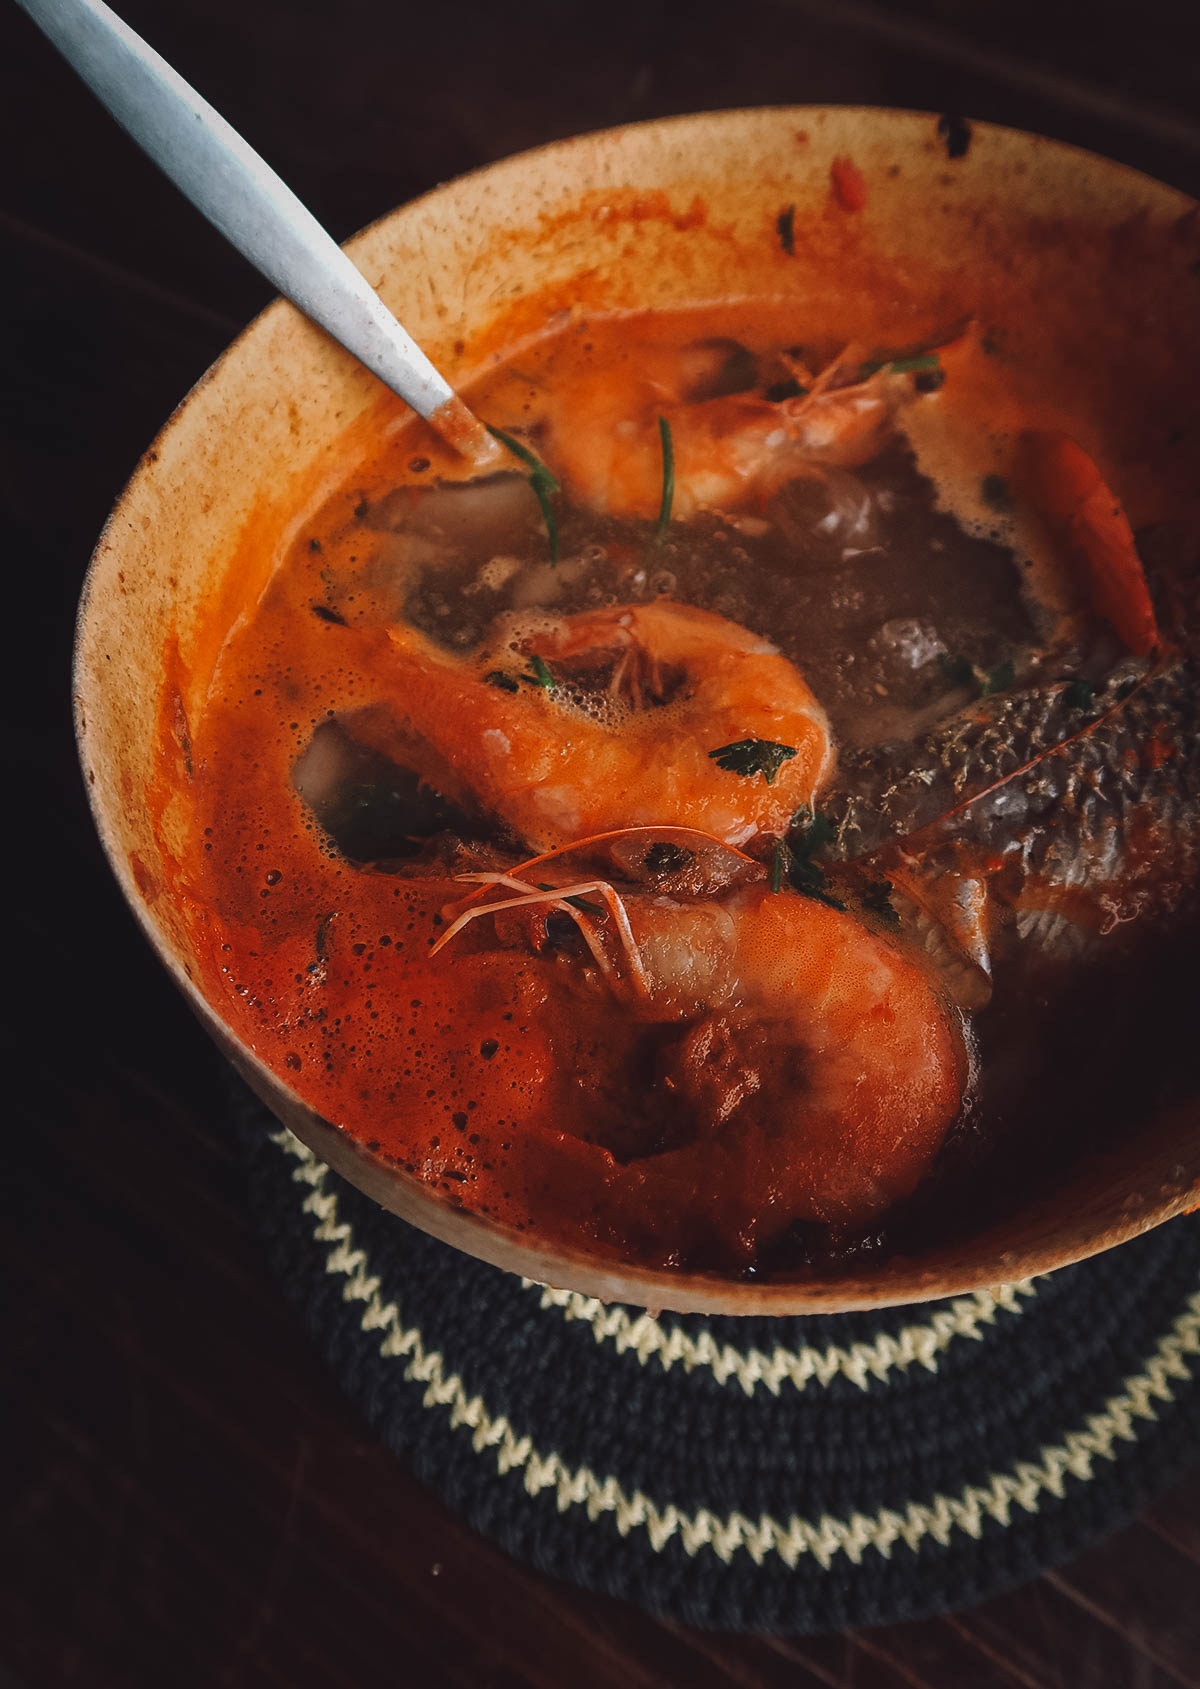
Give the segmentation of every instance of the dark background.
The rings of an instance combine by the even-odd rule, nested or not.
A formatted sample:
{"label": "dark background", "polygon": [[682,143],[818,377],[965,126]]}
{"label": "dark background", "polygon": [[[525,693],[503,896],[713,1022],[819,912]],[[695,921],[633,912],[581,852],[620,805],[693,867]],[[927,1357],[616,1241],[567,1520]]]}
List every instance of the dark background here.
{"label": "dark background", "polygon": [[[87,557],[111,502],[165,416],[269,292],[126,140],[11,4],[0,12],[0,512],[3,516],[8,892],[1,925],[13,998],[4,1016],[9,1123],[3,1152],[4,1258],[0,1375],[8,1410],[0,1456],[0,1682],[38,1689],[207,1685],[508,1689],[727,1688],[1154,1689],[1200,1684],[1200,1479],[1185,1483],[1112,1543],[1028,1589],[952,1619],[812,1642],[729,1639],[686,1632],[519,1568],[457,1523],[370,1441],[310,1352],[263,1269],[224,1132],[218,1073],[205,1041],[145,948],[108,877],[85,810],[70,742],[68,670],[74,608]],[[876,103],[961,112],[1042,131],[1130,162],[1193,193],[1200,191],[1200,31],[1192,5],[1069,6],[1056,0],[741,1],[737,4],[404,4],[402,0],[131,0],[123,14],[249,138],[339,238],[437,182],[522,148],[588,128],[694,110],[777,102]]]}

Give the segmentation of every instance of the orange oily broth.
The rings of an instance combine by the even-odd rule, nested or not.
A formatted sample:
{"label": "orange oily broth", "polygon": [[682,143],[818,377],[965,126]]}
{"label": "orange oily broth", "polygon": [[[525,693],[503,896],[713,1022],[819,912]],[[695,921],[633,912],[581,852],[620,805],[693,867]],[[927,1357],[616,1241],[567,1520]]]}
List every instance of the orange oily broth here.
{"label": "orange oily broth", "polygon": [[[582,976],[578,958],[501,947],[480,921],[434,959],[427,954],[441,911],[464,891],[449,879],[357,868],[333,850],[294,793],[291,771],[319,723],[377,703],[392,652],[388,629],[407,614],[451,650],[475,639],[470,588],[489,547],[463,564],[439,545],[413,546],[406,523],[420,508],[420,490],[450,465],[436,442],[416,427],[400,431],[304,528],[254,616],[231,634],[194,740],[199,899],[211,909],[210,978],[239,1036],[329,1120],[463,1205],[543,1236],[654,1264],[746,1266],[793,1216],[856,1228],[907,1196],[933,1165],[951,1115],[964,1057],[950,1017],[935,1009],[924,1021],[933,1044],[929,1109],[909,1098],[909,1133],[866,1109],[853,1140],[810,1114],[800,1139],[826,1181],[820,1192],[772,1108],[744,1108],[736,1132],[673,1144],[628,1160],[630,1144],[662,1132],[661,1049],[678,1032],[644,1024]],[[829,592],[828,569],[799,581],[776,544],[698,517],[698,540],[678,529],[648,555],[644,536],[618,520],[582,514],[564,519],[564,558],[581,545],[603,546],[604,566],[579,580],[540,575],[552,616],[605,603],[617,581],[683,598],[770,634],[809,679],[839,731],[878,737],[892,707],[878,662],[852,676],[853,650],[817,636],[806,609]],[[572,327],[497,370],[471,397],[488,420],[515,427],[545,413],[548,388],[569,408],[573,371],[586,385],[598,367],[636,360],[648,337],[676,343],[731,331],[756,352],[790,340],[775,309]],[[965,603],[948,586],[941,626],[982,662],[1033,634],[1007,555],[999,546],[958,536],[977,568]],[[899,559],[900,609],[924,607],[937,566],[928,550]],[[545,550],[533,509],[518,510],[505,539],[533,566]],[[885,989],[871,1011],[885,1060],[897,1009]],[[855,579],[841,582],[840,637],[856,639]],[[901,995],[929,989],[896,957]],[[882,956],[897,957],[887,935],[855,927]],[[833,943],[842,917],[820,909],[817,922]],[[890,607],[863,603],[863,628]],[[785,894],[782,903],[812,916],[817,907]],[[900,468],[900,497],[912,496],[912,471]],[[348,627],[313,614],[314,605],[332,608]],[[529,626],[538,626],[537,598],[522,607]],[[854,1188],[874,1181],[874,1206]],[[803,1061],[791,1079],[803,1091]]]}

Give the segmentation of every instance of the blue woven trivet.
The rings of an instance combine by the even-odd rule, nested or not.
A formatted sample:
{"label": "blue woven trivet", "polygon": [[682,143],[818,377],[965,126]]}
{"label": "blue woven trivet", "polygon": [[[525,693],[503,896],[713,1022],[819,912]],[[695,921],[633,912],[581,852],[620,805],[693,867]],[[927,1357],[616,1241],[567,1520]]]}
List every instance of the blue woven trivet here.
{"label": "blue woven trivet", "polygon": [[972,1604],[1068,1559],[1121,1524],[1200,1453],[1200,1218],[1175,1221],[1117,1250],[1039,1280],[915,1307],[849,1315],[749,1319],[659,1316],[530,1285],[435,1242],[372,1204],[281,1129],[247,1093],[238,1094],[255,1201],[277,1273],[338,1378],[388,1446],[455,1509],[508,1552],[556,1575],[697,1625],[794,1633],[883,1624]]}

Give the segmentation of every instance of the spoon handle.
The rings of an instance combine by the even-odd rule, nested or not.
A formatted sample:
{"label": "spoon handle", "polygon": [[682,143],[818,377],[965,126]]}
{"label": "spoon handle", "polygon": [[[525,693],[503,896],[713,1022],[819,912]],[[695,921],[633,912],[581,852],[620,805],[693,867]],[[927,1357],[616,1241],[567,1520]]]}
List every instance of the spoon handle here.
{"label": "spoon handle", "polygon": [[17,0],[126,131],[208,219],[294,304],[321,326],[465,454],[485,461],[496,455],[496,445],[340,248],[273,170],[217,112],[101,0]]}

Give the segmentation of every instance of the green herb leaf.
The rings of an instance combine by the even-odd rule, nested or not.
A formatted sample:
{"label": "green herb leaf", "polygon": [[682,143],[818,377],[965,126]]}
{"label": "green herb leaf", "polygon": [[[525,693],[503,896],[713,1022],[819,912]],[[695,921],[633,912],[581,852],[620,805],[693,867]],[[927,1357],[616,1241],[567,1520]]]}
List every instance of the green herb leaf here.
{"label": "green herb leaf", "polygon": [[989,473],[981,479],[981,495],[985,503],[991,508],[1001,514],[1008,514],[1014,509],[1014,503],[1011,488],[1006,478],[996,473]]}
{"label": "green herb leaf", "polygon": [[836,827],[824,812],[814,812],[807,806],[800,806],[794,814],[790,824],[789,839],[794,851],[800,851],[809,856],[819,853],[828,847],[836,838]]}
{"label": "green herb leaf", "polygon": [[891,374],[915,373],[921,371],[941,370],[937,353],[921,353],[889,359],[868,360],[859,366],[858,379],[865,380],[876,374],[884,373]]}
{"label": "green herb leaf", "polygon": [[900,917],[890,902],[893,886],[885,879],[867,882],[862,894],[862,902],[864,908],[893,924],[899,925]]}
{"label": "green herb leaf", "polygon": [[783,764],[797,755],[796,748],[773,741],[755,738],[747,738],[712,750],[707,754],[724,770],[749,778],[761,773],[767,784],[772,784]]}
{"label": "green herb leaf", "polygon": [[794,813],[786,841],[782,845],[782,859],[789,883],[799,893],[840,911],[845,911],[846,904],[834,895],[825,872],[814,858],[835,839],[836,830],[829,818],[821,812],[814,813],[806,806],[802,806]]}
{"label": "green herb leaf", "polygon": [[549,491],[559,491],[559,485],[549,468],[541,461],[533,451],[506,431],[491,425],[486,425],[489,433],[543,481]]}
{"label": "green herb leaf", "polygon": [[973,664],[964,656],[942,652],[938,654],[937,661],[947,685],[953,687],[965,687],[974,691],[977,686],[977,674]]}
{"label": "green herb leaf", "polygon": [[485,683],[511,693],[516,693],[520,690],[517,679],[499,670],[492,670],[483,677]]}
{"label": "green herb leaf", "polygon": [[939,356],[935,353],[922,353],[891,360],[888,366],[888,373],[901,374],[940,369]]}
{"label": "green herb leaf", "polygon": [[781,890],[788,859],[787,847],[782,839],[774,840],[770,870],[770,889],[772,893],[777,893]]}
{"label": "green herb leaf", "polygon": [[523,674],[518,678],[528,684],[549,690],[557,684],[548,666],[540,655],[533,654],[530,659],[531,673]]}
{"label": "green herb leaf", "polygon": [[833,894],[827,876],[819,864],[812,860],[796,856],[795,851],[788,847],[790,858],[788,876],[790,884],[799,893],[838,911],[844,911],[847,905]]}
{"label": "green herb leaf", "polygon": [[662,462],[662,489],[656,533],[659,540],[665,536],[670,521],[675,482],[673,441],[669,421],[660,414],[658,421]]}
{"label": "green herb leaf", "polygon": [[794,256],[795,250],[795,204],[790,204],[781,211],[776,220],[776,228],[782,250],[789,256]]}
{"label": "green herb leaf", "polygon": [[[562,900],[582,912],[589,914],[595,917],[603,917],[607,912],[603,906],[580,896],[569,896]],[[538,889],[545,892],[550,892],[559,889],[550,884],[538,883]]]}
{"label": "green herb leaf", "polygon": [[1066,683],[1062,696],[1066,707],[1077,710],[1088,710],[1093,706],[1095,694],[1091,684],[1080,678],[1072,678]]}
{"label": "green herb leaf", "polygon": [[559,562],[559,536],[557,518],[550,497],[561,489],[558,482],[548,467],[527,446],[505,431],[487,424],[488,432],[530,469],[529,483],[539,505],[547,533],[552,567]]}
{"label": "green herb leaf", "polygon": [[556,567],[559,560],[559,533],[556,514],[551,503],[548,486],[535,475],[530,477],[530,484],[538,502],[546,529],[549,545],[551,566]]}
{"label": "green herb leaf", "polygon": [[1009,660],[988,671],[977,668],[966,656],[940,653],[937,660],[948,686],[966,688],[976,697],[983,697],[1004,691],[1012,686],[1015,676],[1014,663]]}

